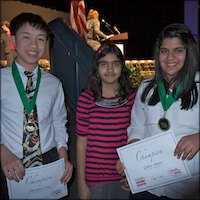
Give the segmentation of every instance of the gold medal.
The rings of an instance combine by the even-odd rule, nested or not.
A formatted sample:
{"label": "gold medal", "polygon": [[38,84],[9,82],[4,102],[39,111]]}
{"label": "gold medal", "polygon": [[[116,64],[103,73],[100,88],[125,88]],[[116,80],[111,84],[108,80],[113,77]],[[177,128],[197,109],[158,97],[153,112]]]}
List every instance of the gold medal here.
{"label": "gold medal", "polygon": [[170,126],[170,123],[168,119],[164,118],[160,118],[158,122],[159,127],[160,129],[165,131],[169,130]]}

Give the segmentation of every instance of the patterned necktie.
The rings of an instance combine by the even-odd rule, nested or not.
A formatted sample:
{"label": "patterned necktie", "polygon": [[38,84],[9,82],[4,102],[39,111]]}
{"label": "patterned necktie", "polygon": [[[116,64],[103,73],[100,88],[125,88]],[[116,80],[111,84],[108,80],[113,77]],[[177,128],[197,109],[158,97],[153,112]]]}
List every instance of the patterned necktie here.
{"label": "patterned necktie", "polygon": [[[37,115],[37,111],[36,104],[30,114],[28,114],[24,108],[24,121],[23,148],[23,163],[25,167],[25,168],[39,166],[43,164],[42,154],[41,150],[39,132],[39,127]],[[28,99],[29,103],[31,100],[35,89],[32,78],[34,74],[31,72],[25,71],[24,73],[28,78],[26,86],[26,95]]]}

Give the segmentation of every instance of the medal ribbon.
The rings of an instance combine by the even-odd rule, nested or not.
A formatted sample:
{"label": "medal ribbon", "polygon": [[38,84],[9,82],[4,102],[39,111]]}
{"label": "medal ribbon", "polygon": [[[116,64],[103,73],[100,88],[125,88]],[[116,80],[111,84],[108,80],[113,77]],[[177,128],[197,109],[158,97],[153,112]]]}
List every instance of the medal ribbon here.
{"label": "medal ribbon", "polygon": [[28,114],[30,114],[35,105],[39,87],[41,78],[41,71],[39,66],[38,68],[37,81],[36,86],[33,97],[32,98],[30,102],[29,102],[27,97],[26,94],[21,78],[17,67],[15,62],[13,62],[12,67],[12,75],[13,77],[17,88],[21,99],[25,109],[26,110]]}
{"label": "medal ribbon", "polygon": [[172,104],[177,100],[177,97],[180,91],[181,85],[181,84],[178,85],[176,91],[174,95],[173,95],[171,91],[170,92],[168,96],[169,97],[166,97],[166,93],[164,85],[162,81],[158,80],[158,92],[160,100],[162,104],[162,106],[165,112],[166,111],[167,111]]}
{"label": "medal ribbon", "polygon": [[[158,80],[158,92],[160,100],[162,104],[162,106],[165,112],[166,111],[167,111],[172,104],[176,101],[181,88],[181,84],[183,83],[181,83],[178,85],[174,95],[173,95],[171,91],[170,92],[168,96],[169,97],[166,97],[166,93],[164,85],[162,81],[160,80]],[[190,76],[186,75],[185,80],[183,82],[184,84],[187,83],[189,77]]]}

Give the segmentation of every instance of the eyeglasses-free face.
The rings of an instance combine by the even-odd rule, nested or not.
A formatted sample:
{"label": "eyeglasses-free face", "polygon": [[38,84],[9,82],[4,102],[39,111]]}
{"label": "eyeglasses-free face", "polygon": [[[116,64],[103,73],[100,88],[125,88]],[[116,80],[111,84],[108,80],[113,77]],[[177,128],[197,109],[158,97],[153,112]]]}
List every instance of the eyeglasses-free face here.
{"label": "eyeglasses-free face", "polygon": [[159,56],[160,65],[164,72],[166,77],[168,80],[169,81],[175,76],[184,65],[185,62],[187,49],[183,46],[180,39],[176,37],[174,38],[165,38],[162,43],[160,47]]}
{"label": "eyeglasses-free face", "polygon": [[106,68],[110,67],[115,68],[121,68],[122,65],[120,61],[114,61],[110,62],[106,61],[102,61],[100,62],[99,63],[99,67],[102,68]]}
{"label": "eyeglasses-free face", "polygon": [[106,56],[102,57],[99,61],[98,69],[98,73],[101,79],[102,83],[102,84],[106,85],[107,84],[118,84],[118,80],[121,74],[122,69],[122,65],[120,61],[114,53],[108,53]]}

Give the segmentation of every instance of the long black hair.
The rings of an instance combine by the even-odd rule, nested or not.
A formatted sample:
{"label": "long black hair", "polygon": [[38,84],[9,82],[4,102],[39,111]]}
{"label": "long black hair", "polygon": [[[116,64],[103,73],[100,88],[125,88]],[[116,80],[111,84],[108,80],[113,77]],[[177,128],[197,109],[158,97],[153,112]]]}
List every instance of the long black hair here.
{"label": "long black hair", "polygon": [[86,88],[87,89],[92,91],[93,92],[95,101],[98,101],[102,99],[103,98],[102,93],[102,83],[98,73],[99,61],[101,58],[105,56],[109,53],[114,53],[120,61],[122,66],[121,74],[118,81],[120,86],[118,90],[118,95],[120,98],[120,100],[127,98],[127,97],[133,89],[131,81],[129,72],[125,64],[125,59],[121,51],[116,45],[111,42],[104,42],[95,53],[94,58],[93,66],[87,83]]}
{"label": "long black hair", "polygon": [[[141,97],[142,102],[144,102],[150,90],[153,88],[155,89],[148,103],[150,105],[155,105],[160,101],[158,93],[157,84],[158,80],[161,80],[164,84],[167,92],[171,83],[173,83],[173,92],[175,92],[177,87],[180,83],[184,82],[186,75],[188,76],[188,80],[186,84],[182,84],[181,87],[180,92],[177,98],[181,98],[181,109],[188,109],[193,107],[197,103],[198,95],[197,86],[195,80],[195,76],[199,68],[199,51],[198,44],[191,32],[189,28],[185,25],[180,23],[175,23],[167,26],[163,30],[157,39],[154,50],[155,66],[155,77],[149,81],[149,83],[145,89]],[[165,38],[175,38],[175,37],[180,39],[181,42],[186,49],[186,57],[184,65],[177,74],[170,82],[170,83],[165,80],[164,73],[161,67],[159,60],[160,47],[162,43]]]}

